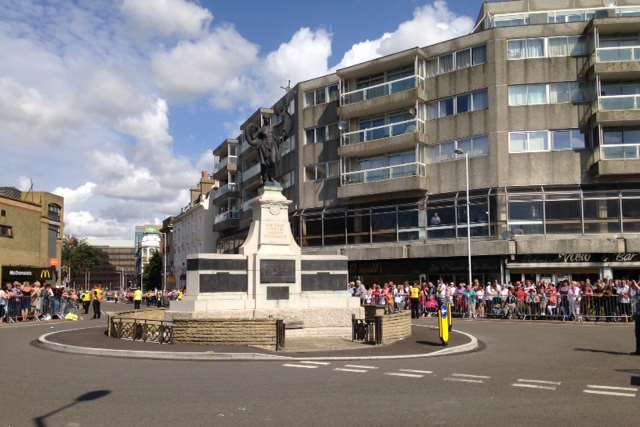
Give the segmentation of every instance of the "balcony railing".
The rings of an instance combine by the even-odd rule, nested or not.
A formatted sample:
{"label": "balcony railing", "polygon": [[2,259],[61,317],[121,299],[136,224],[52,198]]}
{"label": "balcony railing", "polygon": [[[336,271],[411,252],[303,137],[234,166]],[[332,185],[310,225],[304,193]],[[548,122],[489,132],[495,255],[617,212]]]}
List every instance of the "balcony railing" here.
{"label": "balcony railing", "polygon": [[235,219],[239,219],[239,214],[240,214],[238,210],[228,210],[226,211],[218,214],[214,219],[214,224],[217,224],[228,220]]}
{"label": "balcony railing", "polygon": [[260,163],[256,163],[256,164],[245,170],[242,174],[242,181],[245,182],[252,178],[258,174],[260,173]]}
{"label": "balcony railing", "polygon": [[603,111],[620,110],[640,109],[640,94],[636,95],[623,95],[603,96],[599,97],[599,110]]}
{"label": "balcony railing", "polygon": [[613,144],[611,145],[600,145],[600,158],[604,160],[619,160],[640,159],[640,144]]}
{"label": "balcony railing", "polygon": [[221,159],[220,160],[217,165],[214,172],[218,172],[222,170],[229,165],[237,165],[237,156],[231,155],[233,156],[228,156]]}
{"label": "balcony railing", "polygon": [[360,130],[343,133],[341,142],[343,146],[396,136],[408,133],[422,132],[424,128],[424,121],[417,119],[413,119],[394,123],[386,125],[378,126]]}
{"label": "balcony railing", "polygon": [[382,181],[411,176],[426,176],[426,164],[414,162],[412,163],[408,163],[384,167],[342,173],[342,183],[343,185],[364,183]]}
{"label": "balcony railing", "polygon": [[640,60],[640,46],[623,46],[621,47],[607,47],[597,48],[596,50],[597,62],[611,62],[632,61],[636,61]]}
{"label": "balcony railing", "polygon": [[410,76],[379,84],[374,85],[344,93],[341,96],[342,104],[348,104],[358,102],[383,96],[387,96],[391,94],[408,90],[415,88],[418,80],[425,80],[422,76],[412,75]]}
{"label": "balcony railing", "polygon": [[236,183],[231,182],[224,185],[217,190],[214,194],[214,199],[218,198],[229,192],[234,192],[238,191],[238,184]]}

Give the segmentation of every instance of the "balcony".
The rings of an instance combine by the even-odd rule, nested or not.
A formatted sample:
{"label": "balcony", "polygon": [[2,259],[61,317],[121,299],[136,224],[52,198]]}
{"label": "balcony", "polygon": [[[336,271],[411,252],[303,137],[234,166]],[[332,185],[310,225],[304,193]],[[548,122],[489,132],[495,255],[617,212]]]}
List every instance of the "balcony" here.
{"label": "balcony", "polygon": [[632,94],[630,95],[622,95],[600,96],[597,101],[596,122],[601,124],[610,126],[617,125],[629,125],[640,124],[640,94]]}
{"label": "balcony", "polygon": [[339,108],[339,114],[342,119],[348,119],[356,117],[381,113],[407,107],[413,106],[418,98],[426,99],[424,92],[424,78],[416,75],[405,77],[391,81],[351,91],[341,94],[341,105]]}
{"label": "balcony", "polygon": [[403,197],[411,193],[424,193],[427,189],[426,164],[414,162],[378,168],[343,173],[341,176],[341,185],[338,189],[338,198],[348,198],[377,195],[386,194],[394,194],[394,196]]}
{"label": "balcony", "polygon": [[640,174],[640,144],[608,144],[606,145],[601,145],[594,153],[593,165],[592,170],[597,176],[604,177],[609,176],[636,175]]}
{"label": "balcony", "polygon": [[624,46],[622,47],[607,47],[597,48],[592,59],[592,64],[595,73],[599,75],[601,79],[613,78],[618,79],[631,79],[640,75],[640,46]]}
{"label": "balcony", "polygon": [[417,143],[426,143],[426,136],[424,133],[424,122],[419,119],[412,119],[410,120],[354,131],[343,133],[341,139],[341,145],[338,150],[338,154],[343,157],[369,157],[391,152],[404,151],[414,148]]}
{"label": "balcony", "polygon": [[226,157],[221,158],[213,172],[214,179],[220,179],[226,176],[227,172],[237,172],[237,156],[231,155]]}
{"label": "balcony", "polygon": [[238,197],[238,183],[231,182],[224,185],[214,192],[213,199],[216,204],[224,202],[230,197]]}
{"label": "balcony", "polygon": [[238,210],[228,210],[218,214],[214,219],[214,231],[222,231],[231,228],[237,227],[239,223],[240,213]]}

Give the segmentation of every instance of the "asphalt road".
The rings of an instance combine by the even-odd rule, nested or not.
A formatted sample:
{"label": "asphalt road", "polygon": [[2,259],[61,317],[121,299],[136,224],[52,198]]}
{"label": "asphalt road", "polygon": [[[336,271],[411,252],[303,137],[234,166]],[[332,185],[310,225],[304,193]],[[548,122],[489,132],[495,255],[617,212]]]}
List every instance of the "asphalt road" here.
{"label": "asphalt road", "polygon": [[135,360],[62,354],[33,347],[30,343],[43,333],[64,328],[98,325],[99,321],[86,320],[74,323],[26,325],[0,328],[0,426],[223,426],[228,425],[307,426],[478,425],[503,426],[524,425],[637,426],[640,400],[640,357],[626,355],[633,347],[631,327],[484,321],[458,321],[455,326],[478,337],[483,345],[482,351],[454,356],[396,361],[332,362],[328,365],[274,362],[186,362]]}

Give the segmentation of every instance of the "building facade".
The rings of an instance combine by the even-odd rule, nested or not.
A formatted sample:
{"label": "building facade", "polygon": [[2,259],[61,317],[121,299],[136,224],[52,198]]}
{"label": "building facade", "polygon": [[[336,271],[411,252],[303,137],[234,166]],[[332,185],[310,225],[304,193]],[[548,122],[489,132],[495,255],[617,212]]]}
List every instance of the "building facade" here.
{"label": "building facade", "polygon": [[[280,147],[282,159],[278,172],[286,196],[293,201],[290,214],[294,234],[306,253],[339,253],[349,256],[350,275],[366,280],[466,280],[467,232],[471,235],[474,279],[504,281],[640,276],[640,51],[640,0],[515,0],[483,2],[473,33],[430,46],[418,47],[335,71],[331,74],[297,84],[279,103],[294,96],[287,108],[294,117],[294,135]],[[235,252],[245,237],[249,221],[248,201],[255,196],[260,180],[255,150],[248,146],[240,131],[238,138],[225,140],[215,151],[221,159],[213,173],[222,183],[213,200],[218,209],[213,228],[220,233],[218,252]],[[243,125],[268,123],[276,106],[257,110]],[[465,198],[467,173],[471,197]]]}
{"label": "building facade", "polygon": [[[126,289],[133,286],[137,279],[136,268],[136,254],[134,246],[134,241],[126,240],[88,240],[90,245],[99,249],[107,255],[107,262],[92,269],[91,274],[87,279],[90,287],[96,284],[103,284],[105,288],[114,290],[119,289]],[[82,286],[84,278],[72,276],[75,280],[77,285]]]}
{"label": "building facade", "polygon": [[3,283],[17,281],[60,283],[60,273],[62,242],[62,238],[64,231],[64,199],[59,196],[45,192],[22,192],[12,187],[0,187],[0,257],[1,279]]}

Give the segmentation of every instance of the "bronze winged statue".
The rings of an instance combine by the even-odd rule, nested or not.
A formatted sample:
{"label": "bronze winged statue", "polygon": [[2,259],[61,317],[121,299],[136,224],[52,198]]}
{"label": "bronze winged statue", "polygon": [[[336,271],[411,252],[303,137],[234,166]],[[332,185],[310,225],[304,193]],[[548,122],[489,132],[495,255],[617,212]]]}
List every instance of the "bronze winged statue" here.
{"label": "bronze winged statue", "polygon": [[278,184],[275,179],[276,175],[276,166],[280,160],[279,145],[290,136],[293,128],[293,121],[291,116],[286,109],[288,102],[284,102],[282,106],[278,107],[268,122],[261,127],[253,123],[248,124],[244,131],[244,137],[248,144],[254,147],[257,151],[261,167],[261,176],[263,185],[268,184]]}

